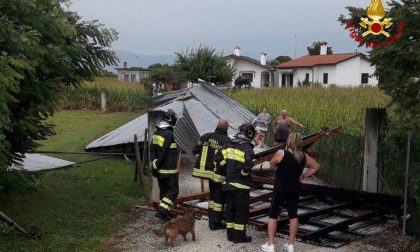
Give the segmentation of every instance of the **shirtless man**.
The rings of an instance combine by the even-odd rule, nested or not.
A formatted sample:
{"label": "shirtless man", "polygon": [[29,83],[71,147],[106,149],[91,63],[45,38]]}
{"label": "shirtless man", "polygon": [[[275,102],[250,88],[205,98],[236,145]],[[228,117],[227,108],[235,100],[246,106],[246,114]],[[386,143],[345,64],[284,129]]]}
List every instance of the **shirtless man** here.
{"label": "shirtless man", "polygon": [[273,146],[277,146],[281,144],[285,144],[287,139],[289,135],[289,125],[296,126],[300,128],[301,130],[305,128],[304,127],[303,125],[292,118],[288,116],[288,112],[286,110],[282,110],[281,114],[277,117],[272,126],[273,131],[274,135],[274,141]]}

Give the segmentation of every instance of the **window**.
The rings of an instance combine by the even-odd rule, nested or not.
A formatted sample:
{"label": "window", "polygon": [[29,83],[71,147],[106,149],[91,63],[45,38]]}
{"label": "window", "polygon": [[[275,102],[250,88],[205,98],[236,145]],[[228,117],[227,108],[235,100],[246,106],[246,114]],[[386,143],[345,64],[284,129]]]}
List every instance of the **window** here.
{"label": "window", "polygon": [[129,81],[129,75],[124,75],[124,81]]}
{"label": "window", "polygon": [[323,76],[323,84],[328,84],[328,73],[324,73]]}
{"label": "window", "polygon": [[282,74],[282,78],[281,83],[282,87],[285,87],[286,85],[286,77],[287,75],[286,74]]}
{"label": "window", "polygon": [[131,82],[136,82],[136,76],[137,75],[133,74],[131,76]]}
{"label": "window", "polygon": [[368,84],[369,78],[369,74],[367,73],[362,73],[361,76],[361,83],[364,84]]}
{"label": "window", "polygon": [[255,74],[251,73],[245,72],[247,73],[241,73],[241,76],[247,78],[248,78],[252,81],[254,77],[254,75]]}
{"label": "window", "polygon": [[309,83],[309,73],[306,73],[305,76],[305,78],[302,84],[304,85],[308,85]]}
{"label": "window", "polygon": [[290,83],[289,81],[290,87],[293,87],[293,82],[294,84],[293,79],[293,74],[289,74],[289,79]]}

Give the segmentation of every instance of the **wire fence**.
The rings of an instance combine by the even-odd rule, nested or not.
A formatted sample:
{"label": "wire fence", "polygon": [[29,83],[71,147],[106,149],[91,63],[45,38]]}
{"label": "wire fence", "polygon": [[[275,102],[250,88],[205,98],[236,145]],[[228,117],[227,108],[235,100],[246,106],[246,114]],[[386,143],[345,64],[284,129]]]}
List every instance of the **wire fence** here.
{"label": "wire fence", "polygon": [[319,153],[318,161],[321,165],[321,169],[318,176],[331,186],[352,190],[361,190],[362,184],[363,159],[364,143],[363,138],[342,133],[322,139],[315,144],[311,149],[311,150]]}

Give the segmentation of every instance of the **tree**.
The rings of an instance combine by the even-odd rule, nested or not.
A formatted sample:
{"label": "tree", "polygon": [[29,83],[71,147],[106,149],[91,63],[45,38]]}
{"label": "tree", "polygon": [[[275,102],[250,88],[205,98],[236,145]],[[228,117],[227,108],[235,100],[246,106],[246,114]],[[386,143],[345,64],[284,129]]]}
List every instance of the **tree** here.
{"label": "tree", "polygon": [[291,57],[287,56],[279,56],[277,57],[273,60],[269,61],[268,64],[272,66],[276,66],[278,65],[289,61],[292,60]]}
{"label": "tree", "polygon": [[[395,34],[398,29],[398,21],[405,21],[405,27],[398,40],[385,46],[372,49],[369,53],[371,61],[376,67],[375,75],[379,77],[379,88],[392,98],[392,103],[396,105],[400,121],[407,127],[419,132],[420,128],[420,83],[419,79],[420,75],[420,30],[418,25],[420,18],[420,3],[415,0],[404,0],[400,1],[390,1],[390,11],[385,15],[393,18],[394,25],[389,30],[390,34]],[[350,17],[348,18],[342,15],[339,18],[340,23],[347,28],[347,24],[350,19],[358,21],[362,17],[366,17],[366,10],[361,8],[347,7]],[[375,42],[379,39],[378,36],[367,36],[368,42]]]}
{"label": "tree", "polygon": [[211,83],[219,84],[223,84],[231,80],[233,76],[233,68],[226,63],[225,59],[221,53],[217,53],[216,50],[206,45],[201,45],[195,49],[188,49],[188,47],[185,51],[177,52],[175,53],[177,57],[176,61],[176,65],[185,79],[190,80],[188,81],[197,82],[199,78]]}
{"label": "tree", "polygon": [[175,81],[175,76],[172,67],[168,65],[162,65],[152,69],[149,76],[149,79],[157,83],[174,83]]}
{"label": "tree", "polygon": [[[148,66],[149,71],[150,70],[158,68],[164,66],[160,63],[154,63],[156,64],[152,64]],[[165,65],[167,65],[166,63]]]}
{"label": "tree", "polygon": [[[311,46],[307,47],[308,55],[320,55],[320,51],[321,45],[326,42],[324,42],[316,41],[318,42],[313,42]],[[327,47],[327,54],[333,54],[333,52],[332,47]]]}
{"label": "tree", "polygon": [[117,34],[114,30],[105,28],[96,21],[83,21],[76,13],[65,10],[63,6],[67,1],[59,0],[40,1],[34,0],[5,0],[0,2],[0,99],[0,170],[4,170],[14,159],[22,157],[22,153],[32,150],[39,145],[35,142],[53,134],[52,126],[45,120],[55,112],[59,92],[64,86],[77,85],[84,80],[92,80],[94,76],[99,75],[105,65],[116,65],[116,55],[107,48],[117,38]]}
{"label": "tree", "polygon": [[235,80],[234,83],[236,88],[237,87],[241,88],[244,87],[250,87],[251,81],[251,79],[247,77],[242,76],[238,76]]}

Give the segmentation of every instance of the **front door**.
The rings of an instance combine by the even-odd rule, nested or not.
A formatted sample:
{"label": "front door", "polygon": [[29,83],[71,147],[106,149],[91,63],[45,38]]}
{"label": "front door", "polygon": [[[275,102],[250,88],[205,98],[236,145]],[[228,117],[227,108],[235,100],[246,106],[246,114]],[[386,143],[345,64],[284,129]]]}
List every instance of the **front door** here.
{"label": "front door", "polygon": [[292,73],[288,74],[287,73],[283,73],[282,76],[281,85],[282,89],[284,87],[293,87],[293,75]]}

